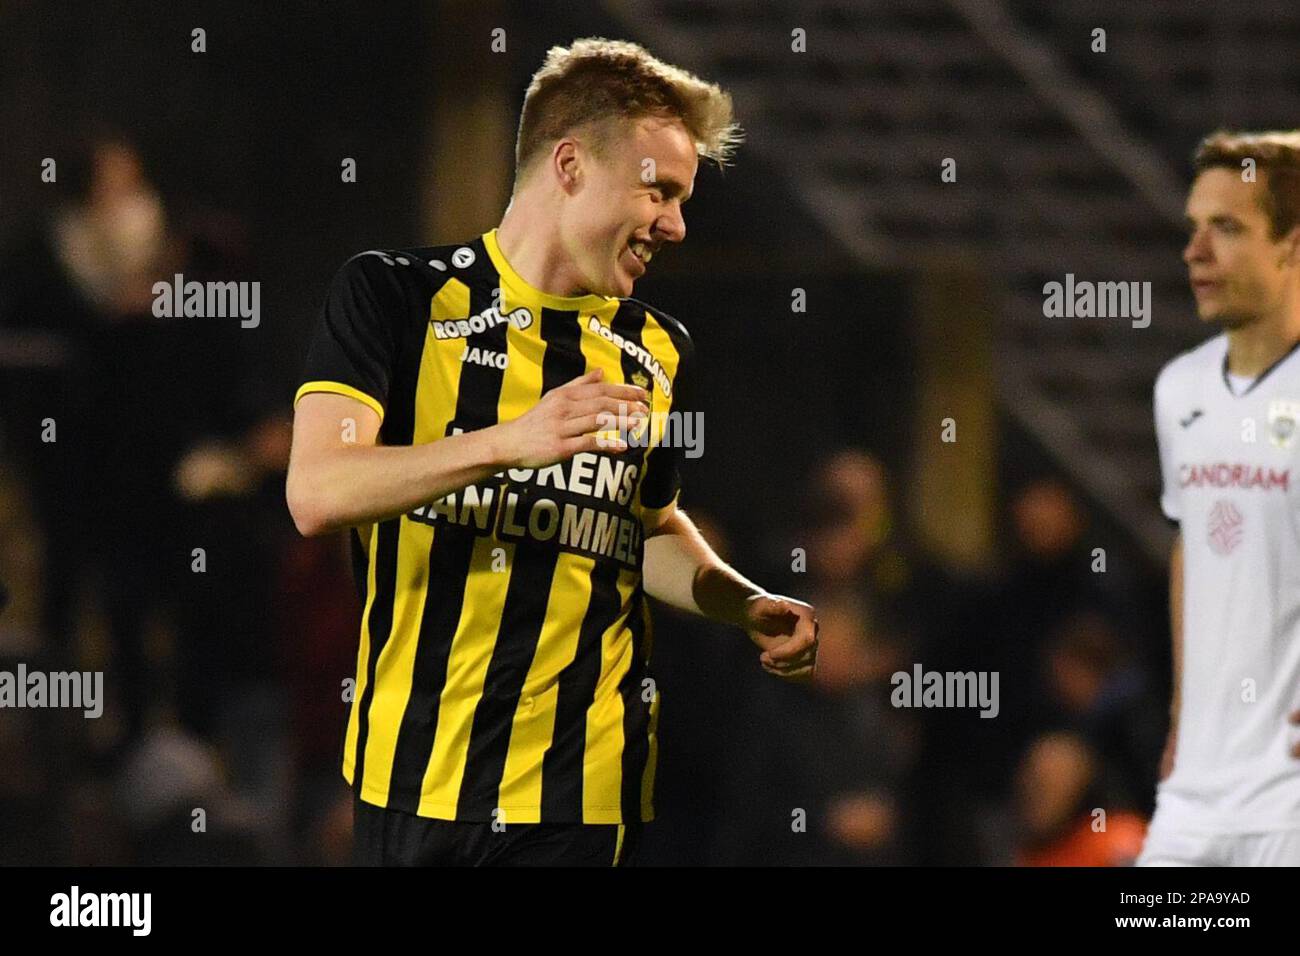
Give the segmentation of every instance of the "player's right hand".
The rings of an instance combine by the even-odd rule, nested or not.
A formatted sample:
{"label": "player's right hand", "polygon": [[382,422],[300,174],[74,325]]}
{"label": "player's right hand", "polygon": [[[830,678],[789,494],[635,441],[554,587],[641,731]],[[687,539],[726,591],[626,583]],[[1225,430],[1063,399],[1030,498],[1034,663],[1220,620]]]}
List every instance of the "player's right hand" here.
{"label": "player's right hand", "polygon": [[647,392],[637,386],[603,382],[603,369],[596,368],[545,394],[535,406],[519,417],[499,426],[503,458],[514,468],[540,468],[564,461],[581,452],[619,453],[627,449],[627,444],[597,433],[608,432],[621,413],[628,418],[648,415]]}

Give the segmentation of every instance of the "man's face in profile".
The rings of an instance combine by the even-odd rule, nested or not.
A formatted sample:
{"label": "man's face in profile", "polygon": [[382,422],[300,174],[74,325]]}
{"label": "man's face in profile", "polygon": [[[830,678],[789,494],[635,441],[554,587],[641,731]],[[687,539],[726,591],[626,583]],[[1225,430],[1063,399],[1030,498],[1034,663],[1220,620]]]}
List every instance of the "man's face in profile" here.
{"label": "man's face in profile", "polygon": [[588,292],[617,297],[630,296],[635,280],[645,273],[649,260],[665,242],[680,242],[686,237],[682,206],[691,194],[698,162],[695,146],[684,125],[676,119],[643,118],[623,125],[622,134],[614,133],[600,157],[589,148],[580,149],[580,184],[571,194],[563,214],[568,226],[561,230],[569,253]]}

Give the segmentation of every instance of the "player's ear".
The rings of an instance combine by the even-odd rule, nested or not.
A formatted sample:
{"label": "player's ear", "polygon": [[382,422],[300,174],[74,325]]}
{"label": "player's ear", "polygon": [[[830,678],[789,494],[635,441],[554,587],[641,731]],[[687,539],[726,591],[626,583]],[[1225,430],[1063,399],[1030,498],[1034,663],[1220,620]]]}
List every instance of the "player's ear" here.
{"label": "player's ear", "polygon": [[1288,232],[1284,238],[1285,259],[1284,260],[1285,264],[1293,267],[1300,266],[1300,225],[1296,225]]}
{"label": "player's ear", "polygon": [[561,188],[570,192],[577,182],[580,163],[580,159],[576,142],[571,138],[563,138],[556,143],[551,155],[553,172]]}

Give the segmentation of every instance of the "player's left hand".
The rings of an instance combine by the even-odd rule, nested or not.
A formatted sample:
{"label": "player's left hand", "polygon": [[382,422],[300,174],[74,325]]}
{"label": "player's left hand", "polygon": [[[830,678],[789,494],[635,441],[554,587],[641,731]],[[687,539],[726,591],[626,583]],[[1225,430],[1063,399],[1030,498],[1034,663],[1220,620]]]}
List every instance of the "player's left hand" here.
{"label": "player's left hand", "polygon": [[807,684],[813,679],[818,642],[819,627],[813,606],[799,600],[778,595],[760,594],[751,597],[746,601],[744,627],[752,641],[761,649],[760,662],[767,672],[783,679]]}

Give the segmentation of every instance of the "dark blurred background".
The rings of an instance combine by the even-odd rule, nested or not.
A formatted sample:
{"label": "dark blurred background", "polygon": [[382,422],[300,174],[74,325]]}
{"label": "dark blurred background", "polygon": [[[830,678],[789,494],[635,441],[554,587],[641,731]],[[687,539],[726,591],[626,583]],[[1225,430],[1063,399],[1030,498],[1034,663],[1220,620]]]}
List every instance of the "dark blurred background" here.
{"label": "dark blurred background", "polygon": [[[496,225],[509,193],[516,117],[528,79],[549,46],[592,35],[627,38],[732,90],[749,139],[732,169],[701,167],[684,247],[663,253],[635,293],[682,319],[698,343],[707,451],[686,466],[683,503],[719,550],[758,582],[817,603],[824,647],[814,687],[788,687],[765,677],[743,634],[659,609],[654,668],[663,692],[657,821],[648,828],[643,862],[662,864],[1125,864],[1135,855],[1152,802],[1169,694],[1165,567],[1171,535],[1159,515],[1149,393],[1159,365],[1201,338],[1178,256],[1190,150],[1212,128],[1293,127],[1300,102],[1300,7],[1272,0],[1241,4],[937,0],[478,2],[6,2],[0,14],[0,668],[104,670],[107,706],[98,721],[67,710],[0,710],[0,863],[339,863],[347,860],[351,805],[338,766],[359,614],[342,538],[301,539],[282,502],[293,392],[328,278],[355,251],[466,240]],[[1042,284],[1065,277],[1153,283],[1152,321],[1043,318]],[[152,317],[152,284],[180,271],[187,279],[261,282],[261,321]],[[891,674],[924,670],[999,672],[999,714],[891,706]]]}

